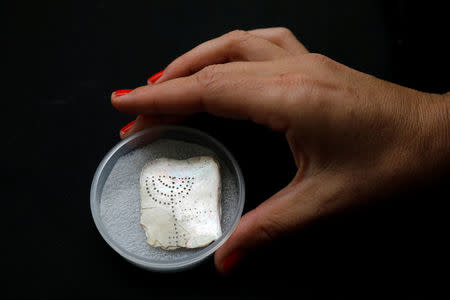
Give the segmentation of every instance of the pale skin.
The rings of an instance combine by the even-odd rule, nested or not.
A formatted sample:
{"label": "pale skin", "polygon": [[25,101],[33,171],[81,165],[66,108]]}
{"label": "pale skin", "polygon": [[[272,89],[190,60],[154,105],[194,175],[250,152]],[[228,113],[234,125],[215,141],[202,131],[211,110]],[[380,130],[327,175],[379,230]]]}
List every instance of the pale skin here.
{"label": "pale skin", "polygon": [[188,115],[200,112],[206,112],[226,118],[247,119],[285,134],[298,170],[291,182],[283,189],[243,216],[237,228],[226,243],[215,254],[215,265],[220,272],[228,272],[251,251],[285,234],[294,232],[320,218],[350,207],[383,198],[403,187],[423,181],[448,170],[450,163],[450,93],[442,95],[425,93],[390,83],[352,69],[319,54],[310,53],[286,28],[269,28],[246,31],[234,31],[200,45],[174,60],[155,83],[137,88],[123,96],[111,95],[112,104],[121,112],[138,115],[136,123],[122,138],[148,127],[180,121]]}

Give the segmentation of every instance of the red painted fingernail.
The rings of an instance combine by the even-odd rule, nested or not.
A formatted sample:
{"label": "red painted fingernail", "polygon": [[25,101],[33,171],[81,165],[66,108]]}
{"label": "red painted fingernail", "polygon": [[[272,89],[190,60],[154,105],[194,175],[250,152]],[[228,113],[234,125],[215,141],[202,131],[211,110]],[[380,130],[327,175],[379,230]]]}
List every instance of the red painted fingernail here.
{"label": "red painted fingernail", "polygon": [[133,90],[134,89],[120,89],[122,90],[118,90],[114,91],[114,95],[117,97],[123,96],[123,95],[127,94]]}
{"label": "red painted fingernail", "polygon": [[132,121],[126,125],[120,130],[120,134],[122,134],[122,135],[128,132],[133,126],[135,122],[135,120]]}
{"label": "red painted fingernail", "polygon": [[163,74],[165,70],[163,70],[151,76],[148,80],[148,82],[155,83]]}
{"label": "red painted fingernail", "polygon": [[227,273],[229,272],[236,267],[241,260],[243,255],[242,256],[242,252],[238,251],[235,251],[223,260],[222,267],[223,272]]}

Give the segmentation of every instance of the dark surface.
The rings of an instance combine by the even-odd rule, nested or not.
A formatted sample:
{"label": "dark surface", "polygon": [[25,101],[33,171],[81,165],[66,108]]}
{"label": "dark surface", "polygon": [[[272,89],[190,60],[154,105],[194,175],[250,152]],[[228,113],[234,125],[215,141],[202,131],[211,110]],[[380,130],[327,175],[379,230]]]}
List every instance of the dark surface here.
{"label": "dark surface", "polygon": [[[7,79],[3,91],[3,146],[8,152],[2,158],[3,207],[6,235],[1,266],[5,273],[8,298],[20,298],[25,292],[38,298],[84,297],[91,294],[110,298],[139,299],[161,297],[261,296],[360,295],[427,295],[446,290],[436,271],[445,267],[448,250],[443,244],[448,235],[444,205],[449,198],[444,179],[427,187],[412,187],[408,195],[399,195],[378,206],[323,222],[257,253],[232,276],[224,277],[216,273],[212,259],[190,271],[173,274],[163,274],[144,271],[126,262],[104,242],[95,227],[89,209],[90,184],[97,165],[108,150],[117,142],[119,129],[134,118],[119,113],[110,106],[109,95],[113,90],[143,85],[150,75],[162,69],[174,58],[202,42],[234,29],[282,26],[290,28],[311,51],[323,53],[342,63],[384,79],[429,92],[448,91],[448,76],[441,71],[448,66],[448,49],[443,44],[448,38],[448,24],[443,6],[429,1],[415,5],[409,1],[251,1],[243,4],[238,1],[203,1],[194,3],[157,1],[113,3],[109,1],[68,1],[27,3],[8,1],[0,4],[3,14],[3,46],[8,51],[4,63]],[[225,144],[240,162],[247,184],[246,213],[284,186],[293,176],[295,169],[283,136],[243,121],[225,120],[198,114],[184,123],[207,132]]]}

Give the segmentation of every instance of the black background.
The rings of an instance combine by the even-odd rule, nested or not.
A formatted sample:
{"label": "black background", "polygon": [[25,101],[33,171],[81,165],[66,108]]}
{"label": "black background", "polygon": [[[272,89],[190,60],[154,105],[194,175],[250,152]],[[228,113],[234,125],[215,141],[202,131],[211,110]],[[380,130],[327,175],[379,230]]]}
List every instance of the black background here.
{"label": "black background", "polygon": [[[405,295],[426,297],[447,290],[439,271],[446,271],[448,230],[445,205],[449,198],[444,177],[436,180],[431,186],[411,187],[410,191],[369,208],[327,220],[256,253],[231,276],[221,276],[215,270],[212,259],[189,271],[167,274],[144,271],[126,262],[104,242],[95,227],[89,210],[89,188],[95,169],[106,152],[119,141],[118,130],[133,119],[114,110],[110,104],[110,93],[115,90],[143,85],[149,76],[163,69],[171,60],[204,41],[232,30],[279,26],[289,27],[310,51],[322,53],[344,64],[387,80],[425,91],[442,93],[448,91],[448,75],[443,72],[448,66],[448,22],[442,2],[380,1],[316,1],[121,1],[78,1],[38,2],[6,1],[1,2],[5,77],[2,95],[2,144],[7,153],[1,157],[3,194],[2,224],[6,235],[2,248],[5,252],[2,261],[8,298],[20,298],[26,293],[36,298],[84,297],[90,295],[113,298],[232,297],[342,296]],[[184,125],[197,128],[214,136],[229,148],[241,165],[247,185],[246,213],[284,186],[294,176],[294,165],[283,136],[244,121],[225,120],[201,114],[184,121]]]}

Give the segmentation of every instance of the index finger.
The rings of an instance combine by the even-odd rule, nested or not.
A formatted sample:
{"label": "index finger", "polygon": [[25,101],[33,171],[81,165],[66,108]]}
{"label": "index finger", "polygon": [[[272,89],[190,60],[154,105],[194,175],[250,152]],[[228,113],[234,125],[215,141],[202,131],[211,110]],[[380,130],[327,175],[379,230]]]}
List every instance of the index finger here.
{"label": "index finger", "polygon": [[223,71],[222,65],[211,65],[191,76],[173,79],[159,84],[140,87],[125,95],[118,97],[113,94],[111,99],[113,104],[118,110],[126,113],[147,115],[164,114],[184,115],[200,112],[207,112],[219,116],[240,119],[249,119],[277,130],[282,130],[287,126],[283,115],[284,107],[278,89],[271,89],[266,78],[251,76],[245,73]]}

